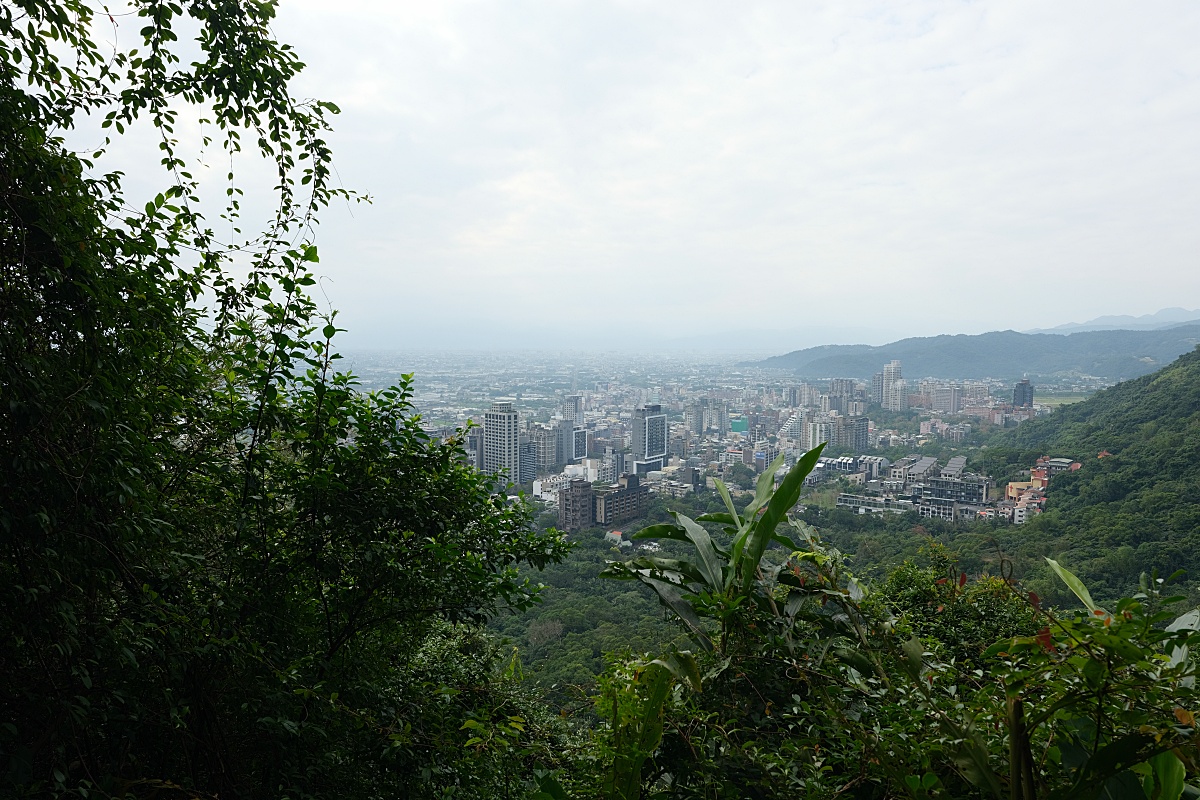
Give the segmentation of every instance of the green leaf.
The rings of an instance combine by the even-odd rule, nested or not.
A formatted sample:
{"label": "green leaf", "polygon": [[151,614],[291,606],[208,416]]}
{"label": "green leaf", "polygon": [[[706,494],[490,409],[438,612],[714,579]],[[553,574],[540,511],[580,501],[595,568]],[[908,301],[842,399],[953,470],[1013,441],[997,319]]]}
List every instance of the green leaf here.
{"label": "green leaf", "polygon": [[774,537],[776,528],[799,499],[804,480],[816,464],[825,444],[821,444],[803,455],[786,475],[780,486],[770,497],[765,511],[755,522],[746,539],[745,552],[740,554],[735,565],[740,575],[742,591],[748,592],[767,546]]}
{"label": "green leaf", "polygon": [[731,518],[733,519],[735,527],[741,528],[742,524],[741,519],[737,512],[727,488],[723,481],[715,478],[714,483],[724,503]]}
{"label": "green leaf", "polygon": [[1080,579],[1053,559],[1046,557],[1046,561],[1058,576],[1084,604],[1087,609],[1092,612],[1101,611],[1092,599],[1089,592]]}
{"label": "green leaf", "polygon": [[906,672],[915,680],[920,678],[923,665],[924,653],[924,647],[916,636],[910,637],[910,639],[903,643],[901,647],[904,658],[902,664]]}
{"label": "green leaf", "polygon": [[680,513],[673,513],[676,519],[684,529],[688,539],[692,542],[700,559],[700,564],[709,591],[716,593],[723,592],[725,585],[725,565],[715,547],[707,530],[690,518]]}
{"label": "green leaf", "polygon": [[691,604],[684,600],[680,588],[662,580],[645,574],[638,576],[641,581],[652,587],[659,596],[660,600],[678,616],[692,632],[693,636],[704,649],[711,651],[713,647],[712,643],[699,618]]}
{"label": "green leaf", "polygon": [[689,541],[685,531],[679,525],[670,523],[663,523],[646,527],[629,537],[634,540],[647,539],[666,539],[685,542]]}
{"label": "green leaf", "polygon": [[1178,800],[1183,793],[1186,774],[1185,767],[1178,757],[1170,750],[1159,754],[1148,760],[1153,772],[1154,782],[1158,789],[1157,800]]}
{"label": "green leaf", "polygon": [[650,662],[667,668],[675,678],[688,684],[695,691],[699,693],[702,689],[702,680],[698,665],[693,655],[687,651],[677,651]]}

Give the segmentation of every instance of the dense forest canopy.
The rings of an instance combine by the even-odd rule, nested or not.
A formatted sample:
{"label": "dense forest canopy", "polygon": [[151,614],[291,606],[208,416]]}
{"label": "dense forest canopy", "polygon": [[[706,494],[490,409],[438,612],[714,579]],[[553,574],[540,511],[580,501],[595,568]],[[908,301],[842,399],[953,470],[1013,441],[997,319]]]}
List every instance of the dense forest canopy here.
{"label": "dense forest canopy", "polygon": [[[87,2],[23,0],[0,5],[0,317],[0,450],[4,471],[0,516],[0,771],[4,794],[104,796],[401,796],[525,781],[526,760],[462,750],[460,728],[473,714],[521,717],[531,732],[543,725],[517,689],[496,676],[497,648],[470,627],[500,605],[521,608],[537,591],[515,572],[517,563],[544,565],[566,552],[559,536],[531,530],[528,509],[492,495],[489,480],[463,465],[458,446],[426,438],[410,404],[407,383],[369,394],[336,368],[335,325],[306,294],[318,254],[310,238],[317,214],[335,195],[324,137],[334,105],[291,97],[288,85],[303,64],[270,34],[274,2],[138,2],[117,20]],[[175,135],[179,114],[197,114],[232,161],[243,145],[275,165],[274,218],[262,232],[223,242],[200,212],[207,201]],[[63,134],[96,121],[112,137],[144,125],[159,138],[161,163],[143,165],[142,182],[157,174],[164,188],[152,198],[127,197],[119,174],[99,172],[104,148],[83,157],[65,147]],[[236,222],[242,195],[232,176],[222,217]],[[106,22],[120,30],[115,54],[92,36]]]}

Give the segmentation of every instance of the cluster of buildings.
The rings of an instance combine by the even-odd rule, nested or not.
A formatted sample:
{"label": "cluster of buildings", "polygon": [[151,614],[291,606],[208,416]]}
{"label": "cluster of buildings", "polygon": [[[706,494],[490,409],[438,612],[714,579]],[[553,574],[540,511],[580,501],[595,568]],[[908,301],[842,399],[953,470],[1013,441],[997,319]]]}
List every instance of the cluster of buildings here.
{"label": "cluster of buildings", "polygon": [[989,518],[1001,518],[1019,525],[1045,510],[1046,496],[1051,479],[1056,475],[1080,469],[1081,464],[1069,458],[1041,456],[1030,469],[1030,481],[1012,481],[1007,484],[1004,499],[996,503],[994,508],[980,515]]}
{"label": "cluster of buildings", "polygon": [[[470,411],[464,445],[466,459],[481,470],[498,476],[498,485],[522,484],[559,515],[561,529],[620,523],[643,513],[652,493],[680,495],[712,487],[715,478],[745,480],[746,470],[759,475],[782,453],[789,467],[799,455],[823,443],[835,458],[824,459],[812,479],[836,473],[865,488],[861,501],[848,494],[843,504],[866,510],[917,510],[925,516],[949,519],[962,518],[988,506],[986,480],[962,472],[956,461],[934,469],[924,460],[891,462],[869,453],[878,448],[918,446],[935,436],[961,442],[972,431],[971,415],[1002,422],[1032,414],[1032,387],[1024,380],[1013,389],[1013,405],[996,398],[996,382],[905,381],[900,361],[891,361],[869,382],[846,378],[755,386],[738,372],[701,381],[656,384],[636,376],[594,382],[584,389],[559,390],[534,397],[519,384],[512,397],[494,397],[481,413]],[[867,412],[874,407],[894,411],[926,409],[931,417],[920,422],[920,433],[877,430]],[[457,425],[429,430],[432,435],[452,436]],[[437,387],[445,398],[453,388],[448,385]]]}
{"label": "cluster of buildings", "polygon": [[979,519],[1002,519],[1020,525],[1044,510],[1047,490],[1053,476],[1080,468],[1080,463],[1067,458],[1042,456],[1031,469],[1029,481],[1007,483],[1003,497],[993,496],[993,485],[989,477],[966,470],[966,458],[962,456],[951,457],[944,466],[936,458],[914,454],[892,463],[879,457],[823,459],[809,480],[817,482],[834,477],[846,477],[853,483],[864,487],[862,492],[843,492],[836,499],[836,506],[860,513],[902,513],[914,511],[924,518],[960,521]]}
{"label": "cluster of buildings", "polygon": [[913,511],[926,518],[954,521],[975,519],[989,504],[992,484],[989,478],[966,470],[966,457],[954,456],[944,466],[934,457],[913,454],[892,463],[880,458],[864,463],[860,460],[850,481],[864,487],[861,493],[844,492],[837,497],[836,506],[860,513],[902,513]]}

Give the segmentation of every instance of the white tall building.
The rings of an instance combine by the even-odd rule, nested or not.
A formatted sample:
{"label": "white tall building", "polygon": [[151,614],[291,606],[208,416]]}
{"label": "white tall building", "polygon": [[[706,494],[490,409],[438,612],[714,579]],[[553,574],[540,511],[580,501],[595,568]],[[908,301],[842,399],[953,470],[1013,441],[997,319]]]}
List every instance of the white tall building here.
{"label": "white tall building", "polygon": [[483,470],[488,473],[495,474],[505,470],[510,480],[520,481],[520,452],[519,415],[510,402],[495,402],[485,414],[484,421],[484,447]]}
{"label": "white tall building", "polygon": [[885,409],[892,411],[904,410],[907,406],[907,385],[902,376],[901,364],[900,360],[894,360],[883,367],[882,380],[882,404]]}

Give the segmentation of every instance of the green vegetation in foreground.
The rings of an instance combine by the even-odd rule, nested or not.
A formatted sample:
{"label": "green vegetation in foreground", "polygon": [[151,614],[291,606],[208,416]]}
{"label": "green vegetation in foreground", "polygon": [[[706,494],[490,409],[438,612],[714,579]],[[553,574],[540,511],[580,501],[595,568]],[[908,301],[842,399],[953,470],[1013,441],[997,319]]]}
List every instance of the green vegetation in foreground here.
{"label": "green vegetation in foreground", "polygon": [[[750,506],[649,527],[634,538],[676,541],[691,550],[687,558],[642,557],[609,566],[607,576],[648,585],[691,632],[693,648],[618,664],[601,680],[597,708],[607,723],[599,732],[604,767],[589,782],[564,774],[565,785],[584,797],[594,781],[609,798],[828,797],[1077,798],[1180,798],[1197,767],[1195,663],[1184,649],[1200,644],[1200,611],[1177,617],[1162,590],[1168,581],[1146,578],[1137,599],[1124,599],[1108,609],[1098,606],[1080,580],[1053,560],[1046,563],[1070,592],[1078,611],[1050,612],[1035,594],[1022,592],[1006,579],[986,576],[972,582],[946,554],[934,548],[927,569],[906,563],[876,589],[851,574],[841,553],[822,542],[804,522],[786,519],[817,450],[800,460],[776,491],[767,477]],[[762,560],[773,545],[790,553],[781,563]],[[723,530],[723,545],[705,525]]]}

